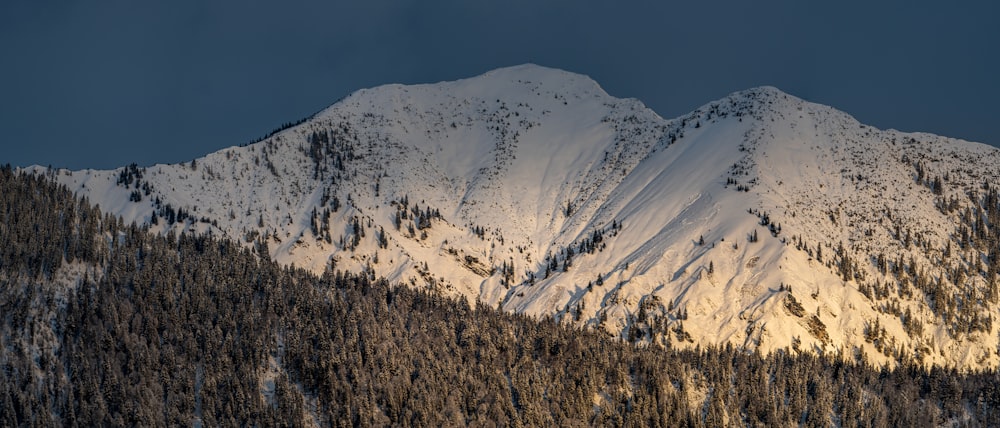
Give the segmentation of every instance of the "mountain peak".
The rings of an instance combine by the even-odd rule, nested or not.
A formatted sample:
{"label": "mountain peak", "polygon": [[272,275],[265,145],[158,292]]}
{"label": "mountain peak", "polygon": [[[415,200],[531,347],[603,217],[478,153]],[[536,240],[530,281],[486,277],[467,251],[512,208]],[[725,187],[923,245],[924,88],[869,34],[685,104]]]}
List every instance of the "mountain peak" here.
{"label": "mountain peak", "polygon": [[800,105],[804,100],[783,91],[776,87],[765,85],[734,92],[727,96],[725,99],[733,100],[738,103],[742,102],[744,103],[748,102],[756,106],[768,106],[772,109],[779,109],[784,106]]}
{"label": "mountain peak", "polygon": [[736,92],[741,94],[774,97],[788,96],[789,94],[774,86],[768,85],[763,85],[761,86],[754,87],[741,91]]}
{"label": "mountain peak", "polygon": [[546,92],[568,96],[576,96],[595,95],[603,97],[608,96],[596,81],[585,75],[530,63],[518,65],[491,70],[477,76],[452,82],[441,82],[445,85],[451,84],[455,87],[472,87],[488,90],[494,88],[514,91],[516,93],[526,90],[533,92],[537,95],[542,95]]}
{"label": "mountain peak", "polygon": [[616,100],[604,91],[597,82],[585,75],[529,63],[491,70],[480,75],[452,81],[409,85],[389,84],[357,91],[320,112],[316,117],[325,117],[344,110],[395,110],[401,108],[409,110],[414,107],[420,110],[437,108],[458,103],[490,103],[480,107],[489,110],[499,107],[524,104],[552,110],[559,105],[568,105],[571,100],[595,99],[602,103]]}
{"label": "mountain peak", "polygon": [[572,82],[587,85],[598,86],[597,82],[586,75],[555,68],[543,66],[531,63],[526,63],[518,65],[494,69],[467,80],[491,80],[524,81],[534,81],[549,84]]}
{"label": "mountain peak", "polygon": [[762,124],[780,122],[796,127],[795,122],[827,121],[832,120],[845,126],[858,127],[863,126],[846,113],[829,106],[813,103],[783,91],[773,86],[759,86],[734,92],[720,99],[712,101],[677,119],[684,122],[703,121],[718,117],[751,117]]}

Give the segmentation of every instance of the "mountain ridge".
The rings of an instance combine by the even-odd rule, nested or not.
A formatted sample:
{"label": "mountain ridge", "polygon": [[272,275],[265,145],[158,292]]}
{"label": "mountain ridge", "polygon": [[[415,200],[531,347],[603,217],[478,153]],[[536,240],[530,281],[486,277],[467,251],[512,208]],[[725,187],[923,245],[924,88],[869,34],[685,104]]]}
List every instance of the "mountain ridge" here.
{"label": "mountain ridge", "polygon": [[[989,166],[1000,164],[997,149],[960,140],[872,128],[835,109],[808,102],[768,86],[739,91],[672,120],[664,119],[637,100],[613,98],[586,76],[528,64],[495,70],[474,78],[425,85],[386,85],[353,93],[303,122],[246,147],[231,147],[184,164],[74,172],[38,169],[127,220],[147,224],[156,232],[224,233],[281,262],[314,270],[344,269],[460,295],[505,309],[604,330],[628,340],[685,346],[701,343],[729,343],[763,351],[786,348],[844,354],[890,365],[905,360],[970,368],[997,366],[997,334],[989,311],[996,308],[995,275],[978,265],[994,266],[991,219],[980,226],[961,208],[989,213],[988,188],[999,179]],[[970,224],[979,238],[959,239]]]}

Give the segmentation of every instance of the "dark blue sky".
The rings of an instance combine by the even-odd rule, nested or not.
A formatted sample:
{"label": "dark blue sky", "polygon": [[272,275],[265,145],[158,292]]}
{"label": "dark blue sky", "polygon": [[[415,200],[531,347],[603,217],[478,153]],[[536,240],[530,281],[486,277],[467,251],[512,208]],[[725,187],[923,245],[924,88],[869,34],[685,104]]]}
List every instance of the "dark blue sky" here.
{"label": "dark blue sky", "polygon": [[327,1],[260,1],[182,0],[169,2],[4,0],[0,8],[0,163],[49,165],[73,168],[111,168],[135,162],[141,165],[184,161],[258,137],[284,122],[305,117],[357,89],[388,83],[424,83],[468,77],[499,67],[531,62],[590,75],[614,96],[639,98],[664,117],[672,118],[734,91],[767,84],[815,102],[831,105],[877,127],[931,132],[1000,146],[1000,27],[996,2],[819,2],[781,1],[687,2],[683,6],[659,1],[419,1],[415,0]]}

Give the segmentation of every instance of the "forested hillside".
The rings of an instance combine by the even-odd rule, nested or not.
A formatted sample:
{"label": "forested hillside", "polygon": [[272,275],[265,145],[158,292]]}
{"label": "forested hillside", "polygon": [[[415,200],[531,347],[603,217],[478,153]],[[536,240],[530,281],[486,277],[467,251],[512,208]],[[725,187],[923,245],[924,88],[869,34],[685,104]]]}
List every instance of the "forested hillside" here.
{"label": "forested hillside", "polygon": [[317,113],[252,144],[224,149],[183,163],[75,171],[37,167],[27,169],[101,205],[102,210],[161,235],[211,232],[283,264],[319,274],[333,269],[437,291],[517,313],[569,322],[578,328],[597,329],[631,342],[677,348],[731,345],[764,354],[794,348],[852,358],[859,353],[874,364],[913,364],[983,371],[1000,367],[1000,229],[1000,149],[936,135],[877,129],[829,106],[812,103],[768,86],[736,92],[674,119],[662,118],[638,100],[612,97],[588,76],[527,64],[456,81],[421,85],[386,85],[358,91]]}
{"label": "forested hillside", "polygon": [[551,321],[507,313],[368,277],[329,272],[320,276],[278,263],[237,243],[207,235],[157,235],[108,215],[40,176],[15,173],[9,166],[0,170],[0,426],[330,425],[335,426],[735,426],[921,426],[941,424],[1000,425],[1000,379],[994,372],[968,374],[937,368],[928,370],[906,365],[894,370],[847,362],[854,359],[779,351],[766,356],[725,347],[684,350],[637,346]]}

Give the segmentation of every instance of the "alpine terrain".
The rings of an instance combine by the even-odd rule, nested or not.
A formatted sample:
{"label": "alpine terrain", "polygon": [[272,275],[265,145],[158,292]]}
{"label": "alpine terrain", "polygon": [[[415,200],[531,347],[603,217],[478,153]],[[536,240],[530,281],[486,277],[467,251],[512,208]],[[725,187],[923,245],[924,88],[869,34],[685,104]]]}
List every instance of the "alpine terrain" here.
{"label": "alpine terrain", "polygon": [[111,213],[165,235],[204,233],[227,236],[278,262],[318,272],[341,270],[439,291],[510,312],[557,319],[563,323],[605,332],[628,341],[682,347],[724,343],[765,353],[778,349],[829,354],[891,366],[904,362],[969,369],[996,368],[998,364],[998,271],[1000,267],[1000,151],[985,145],[931,135],[874,129],[841,112],[765,86],[735,93],[675,119],[663,119],[637,100],[613,98],[587,76],[524,64],[460,81],[408,86],[388,85],[356,92],[299,123],[285,127],[252,144],[229,148],[182,164],[76,171],[34,168]]}

